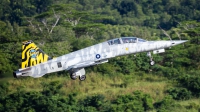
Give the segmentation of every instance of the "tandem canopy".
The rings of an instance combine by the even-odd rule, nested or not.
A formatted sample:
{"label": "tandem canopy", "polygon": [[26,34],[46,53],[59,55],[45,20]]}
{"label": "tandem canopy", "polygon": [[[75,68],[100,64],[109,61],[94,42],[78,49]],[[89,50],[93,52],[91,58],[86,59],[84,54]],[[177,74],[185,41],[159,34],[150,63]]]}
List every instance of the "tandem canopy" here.
{"label": "tandem canopy", "polygon": [[134,37],[120,37],[122,38],[111,39],[113,40],[108,40],[108,44],[110,45],[119,44],[132,43],[142,42],[146,42],[146,40],[140,38]]}

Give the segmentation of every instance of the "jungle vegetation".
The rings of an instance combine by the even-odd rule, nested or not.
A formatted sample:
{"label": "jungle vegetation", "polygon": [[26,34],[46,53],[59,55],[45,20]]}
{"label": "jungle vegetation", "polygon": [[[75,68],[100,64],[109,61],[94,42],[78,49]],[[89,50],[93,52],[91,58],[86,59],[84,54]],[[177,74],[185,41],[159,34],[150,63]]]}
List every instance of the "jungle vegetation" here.
{"label": "jungle vegetation", "polygon": [[[45,111],[52,112],[61,111],[68,112],[72,111],[89,112],[102,111],[113,112],[130,111],[139,112],[148,111],[152,112],[175,111],[192,111],[196,112],[200,111],[200,32],[200,0],[1,0],[0,7],[0,97],[0,112],[41,112]],[[78,80],[71,80],[68,73],[65,71],[45,75],[44,77],[35,79],[30,77],[15,79],[12,76],[12,72],[20,68],[21,58],[21,46],[23,41],[28,40],[32,40],[44,51],[49,55],[55,57],[89,46],[111,39],[124,36],[133,36],[142,38],[148,40],[169,40],[167,34],[174,40],[189,40],[187,43],[167,49],[165,53],[161,54],[153,55],[156,65],[150,67],[149,60],[145,53],[141,53],[113,58],[108,63],[96,66],[86,68],[87,75],[87,79],[82,82]]]}

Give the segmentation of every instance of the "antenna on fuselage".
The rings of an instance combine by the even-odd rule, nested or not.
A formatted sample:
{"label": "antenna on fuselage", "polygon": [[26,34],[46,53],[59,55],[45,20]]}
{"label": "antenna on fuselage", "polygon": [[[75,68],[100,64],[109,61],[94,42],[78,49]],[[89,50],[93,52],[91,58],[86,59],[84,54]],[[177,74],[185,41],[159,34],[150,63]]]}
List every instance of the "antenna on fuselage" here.
{"label": "antenna on fuselage", "polygon": [[172,40],[169,34],[163,29],[158,25],[159,27],[163,32],[170,40],[171,42]]}

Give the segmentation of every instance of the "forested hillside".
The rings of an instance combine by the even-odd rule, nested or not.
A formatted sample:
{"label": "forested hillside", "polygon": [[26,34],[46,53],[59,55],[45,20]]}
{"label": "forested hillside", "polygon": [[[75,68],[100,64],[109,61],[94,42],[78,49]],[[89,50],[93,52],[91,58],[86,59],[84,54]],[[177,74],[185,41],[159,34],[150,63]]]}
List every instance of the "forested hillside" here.
{"label": "forested hillside", "polygon": [[[73,111],[114,111],[137,111],[160,111],[158,112],[167,111],[192,111],[196,112],[200,111],[200,44],[200,7],[199,0],[1,0],[0,5],[0,97],[0,112],[15,112],[66,111],[66,112]],[[21,58],[21,46],[23,41],[28,40],[32,40],[44,51],[50,56],[55,57],[114,38],[125,36],[133,36],[142,38],[148,40],[169,40],[167,34],[174,40],[189,40],[187,43],[167,49],[165,53],[161,54],[153,55],[156,65],[151,67],[149,64],[149,58],[143,53],[118,57],[112,59],[107,63],[100,65],[86,68],[87,75],[87,79],[83,82],[71,80],[67,71],[63,71],[46,75],[44,77],[35,79],[30,77],[15,79],[12,76],[12,72],[20,68]]]}

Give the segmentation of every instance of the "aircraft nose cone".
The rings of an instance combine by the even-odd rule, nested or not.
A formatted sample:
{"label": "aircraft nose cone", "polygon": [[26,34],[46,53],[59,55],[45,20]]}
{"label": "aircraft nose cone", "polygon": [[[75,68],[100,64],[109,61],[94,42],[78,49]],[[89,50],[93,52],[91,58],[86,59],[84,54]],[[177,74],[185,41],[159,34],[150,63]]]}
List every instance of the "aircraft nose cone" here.
{"label": "aircraft nose cone", "polygon": [[189,40],[175,40],[177,41],[172,41],[172,46],[184,43],[188,41]]}

